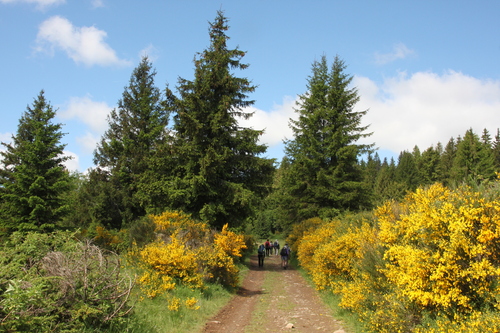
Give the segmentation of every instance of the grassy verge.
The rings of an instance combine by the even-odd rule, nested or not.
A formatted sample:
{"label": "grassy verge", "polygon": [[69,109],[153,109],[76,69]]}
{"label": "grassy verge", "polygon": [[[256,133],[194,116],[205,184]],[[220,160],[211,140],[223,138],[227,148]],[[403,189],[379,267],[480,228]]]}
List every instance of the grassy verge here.
{"label": "grassy verge", "polygon": [[[184,306],[180,306],[178,311],[170,311],[168,308],[168,301],[166,296],[159,296],[153,299],[144,299],[140,301],[136,301],[134,311],[132,315],[124,321],[120,327],[113,327],[107,332],[154,333],[158,332],[165,333],[174,333],[197,332],[201,331],[205,323],[220,310],[223,306],[227,304],[234,294],[234,290],[229,290],[217,284],[207,284],[205,290],[192,290],[186,287],[179,287],[169,293],[167,297],[171,298],[176,297],[182,300],[195,297],[198,301],[199,310],[189,309]],[[240,282],[244,279],[249,270],[247,264],[249,259],[246,259],[244,264],[239,265],[240,271]],[[139,298],[138,294],[135,298]]]}
{"label": "grassy verge", "polygon": [[178,288],[169,295],[171,297],[177,297],[183,299],[194,297],[198,300],[199,309],[195,310],[188,309],[185,307],[180,307],[178,311],[170,311],[168,308],[168,302],[166,298],[161,296],[154,299],[147,299],[137,302],[134,313],[128,320],[125,332],[143,333],[150,332],[160,332],[179,333],[200,331],[207,320],[232,297],[231,292],[217,284],[208,284],[207,289],[202,292],[197,290],[191,290],[185,287]]}

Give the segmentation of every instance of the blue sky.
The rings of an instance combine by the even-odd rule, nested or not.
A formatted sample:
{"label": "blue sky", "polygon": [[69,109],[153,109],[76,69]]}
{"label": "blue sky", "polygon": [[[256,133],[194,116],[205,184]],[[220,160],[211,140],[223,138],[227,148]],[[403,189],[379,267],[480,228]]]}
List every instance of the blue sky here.
{"label": "blue sky", "polygon": [[403,150],[411,150],[417,144],[421,151],[438,142],[446,143],[450,138],[462,135],[471,127],[478,134],[486,127],[494,137],[500,121],[500,1],[315,1],[273,0],[261,1],[187,0],[183,1],[79,0],[0,0],[0,140],[7,143],[16,132],[20,117],[42,88],[53,106],[58,109],[55,121],[64,124],[66,153],[74,157],[67,167],[83,172],[92,165],[92,154],[97,142],[107,128],[106,116],[116,105],[129,81],[132,72],[145,53],[150,57],[157,72],[156,83],[161,90],[168,83],[174,89],[179,76],[191,80],[194,70],[193,57],[209,45],[208,22],[215,18],[217,10],[222,9],[229,20],[230,47],[237,47],[248,52],[243,61],[251,66],[237,75],[249,78],[259,88],[249,97],[254,100],[254,117],[241,124],[267,130],[261,141],[269,145],[267,156],[280,159],[283,155],[283,138],[292,138],[287,119],[295,117],[293,110],[297,95],[304,93],[312,62],[326,55],[330,63],[337,54],[345,61],[361,98],[356,110],[370,109],[363,120],[374,133],[368,142],[375,142],[381,156],[396,156]]}

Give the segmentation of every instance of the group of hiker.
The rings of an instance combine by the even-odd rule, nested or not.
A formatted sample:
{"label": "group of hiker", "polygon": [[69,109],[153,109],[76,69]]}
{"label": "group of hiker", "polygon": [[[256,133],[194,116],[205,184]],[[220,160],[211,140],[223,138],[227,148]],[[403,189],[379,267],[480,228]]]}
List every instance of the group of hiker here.
{"label": "group of hiker", "polygon": [[258,255],[259,267],[264,267],[264,258],[273,255],[273,252],[277,257],[278,253],[281,257],[281,266],[284,270],[288,268],[288,262],[291,251],[290,247],[286,244],[282,247],[280,252],[280,245],[277,239],[273,242],[267,239],[265,243],[258,245]]}

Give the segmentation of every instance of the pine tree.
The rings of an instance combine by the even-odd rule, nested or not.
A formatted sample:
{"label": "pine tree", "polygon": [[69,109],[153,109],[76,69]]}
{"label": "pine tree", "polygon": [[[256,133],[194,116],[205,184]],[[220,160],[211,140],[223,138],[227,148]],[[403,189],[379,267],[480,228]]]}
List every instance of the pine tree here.
{"label": "pine tree", "polygon": [[[441,175],[440,164],[440,155],[439,148],[435,148],[431,146],[422,153],[420,158],[419,169],[421,177],[421,181],[419,185],[430,185],[440,180]],[[440,144],[437,145],[440,147]]]}
{"label": "pine tree", "polygon": [[456,154],[457,148],[457,144],[453,136],[448,142],[445,147],[441,155],[440,161],[439,166],[440,164],[441,175],[439,180],[446,186],[449,186],[453,184],[457,181],[455,176],[453,172],[453,167],[454,161]]}
{"label": "pine tree", "polygon": [[375,185],[377,177],[382,167],[382,163],[378,154],[378,153],[373,154],[369,152],[366,162],[362,160],[362,167],[364,171],[364,175],[365,181],[370,188],[370,192],[374,194]]}
{"label": "pine tree", "polygon": [[[153,165],[152,160],[156,158],[166,143],[167,137],[166,127],[168,123],[169,112],[166,110],[165,101],[160,91],[154,84],[154,79],[156,72],[146,56],[134,70],[131,76],[129,84],[118,103],[118,108],[113,110],[108,118],[109,128],[103,136],[94,154],[94,161],[99,168],[89,175],[96,178],[92,181],[99,181],[110,182],[103,187],[115,190],[107,197],[118,206],[117,208],[121,213],[120,221],[116,221],[116,213],[109,224],[115,228],[120,228],[123,222],[128,223],[146,214],[146,208],[140,198],[145,196],[139,190],[143,176]],[[109,212],[117,210],[111,207]]]}
{"label": "pine tree", "polygon": [[497,132],[495,136],[495,140],[492,143],[492,151],[494,159],[495,165],[495,169],[498,171],[496,172],[500,171],[500,129],[497,129]]}
{"label": "pine tree", "polygon": [[420,184],[420,179],[418,171],[415,155],[407,151],[402,151],[399,156],[395,174],[395,180],[399,183],[404,184],[405,190],[414,191]]}
{"label": "pine tree", "polygon": [[401,199],[406,193],[407,189],[405,184],[396,181],[396,166],[393,158],[392,157],[389,163],[385,158],[375,181],[374,192],[375,204],[377,205],[381,204],[387,200],[394,200]]}
{"label": "pine tree", "polygon": [[271,183],[274,161],[259,157],[268,147],[257,143],[262,131],[239,127],[237,119],[242,118],[247,119],[253,114],[244,109],[254,103],[247,95],[256,89],[247,78],[237,77],[232,71],[245,69],[249,66],[240,62],[246,53],[238,49],[230,49],[227,45],[229,37],[225,34],[228,29],[227,19],[220,10],[214,22],[209,25],[210,46],[195,58],[195,67],[194,80],[179,79],[178,87],[179,97],[175,102],[174,130],[175,134],[174,153],[177,165],[169,195],[170,204],[175,208],[192,214],[197,218],[209,221],[214,226],[219,227],[228,222],[234,226],[242,223],[254,210],[259,201],[268,191]]}
{"label": "pine tree", "polygon": [[300,203],[296,221],[318,216],[327,218],[345,210],[356,210],[369,205],[370,198],[369,187],[363,179],[363,174],[358,161],[360,154],[369,152],[373,145],[357,143],[360,139],[368,137],[372,133],[366,133],[367,127],[361,125],[362,116],[368,111],[354,111],[355,104],[359,101],[357,89],[349,87],[353,77],[345,73],[346,65],[337,55],[329,71],[325,55],[319,61],[315,61],[312,66],[312,74],[308,80],[306,93],[299,96],[298,108],[296,111],[299,115],[298,120],[290,120],[295,139],[286,142],[285,153],[290,162],[286,177],[286,187],[290,196]]}
{"label": "pine tree", "polygon": [[471,180],[476,181],[491,180],[495,177],[494,158],[491,148],[474,133],[472,129],[468,129],[463,138],[457,146],[456,156],[454,160],[453,168],[458,181],[467,181]]}
{"label": "pine tree", "polygon": [[12,137],[12,143],[1,143],[7,150],[0,152],[3,158],[0,173],[1,228],[3,233],[9,233],[16,230],[25,231],[29,230],[45,232],[52,230],[66,213],[68,208],[63,199],[63,193],[69,189],[69,174],[62,163],[70,158],[63,155],[65,145],[60,142],[64,135],[61,131],[62,125],[53,123],[55,112],[50,104],[46,99],[43,90],[38,96],[20,119],[16,135]]}

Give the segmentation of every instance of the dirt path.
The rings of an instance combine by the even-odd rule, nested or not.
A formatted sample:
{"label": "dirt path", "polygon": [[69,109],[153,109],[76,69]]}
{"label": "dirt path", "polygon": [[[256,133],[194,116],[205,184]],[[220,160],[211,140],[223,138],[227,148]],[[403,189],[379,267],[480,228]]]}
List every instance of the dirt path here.
{"label": "dirt path", "polygon": [[276,332],[312,332],[339,333],[344,332],[341,327],[341,323],[337,321],[331,316],[329,311],[321,301],[318,294],[292,266],[285,270],[280,267],[280,257],[274,255],[266,258],[264,267],[258,267],[257,255],[251,257],[249,271],[238,292],[228,304],[213,318],[204,327],[203,333],[219,333],[224,332],[239,333],[253,333],[265,331]]}

